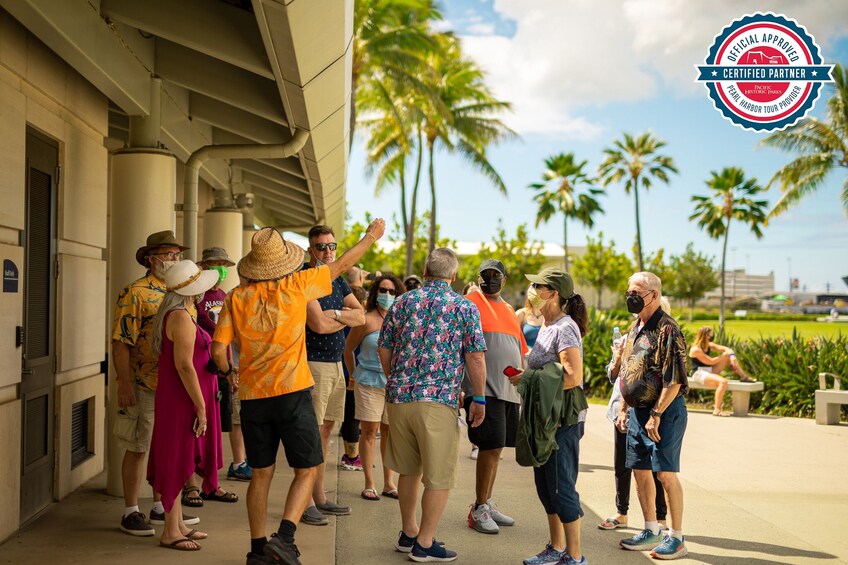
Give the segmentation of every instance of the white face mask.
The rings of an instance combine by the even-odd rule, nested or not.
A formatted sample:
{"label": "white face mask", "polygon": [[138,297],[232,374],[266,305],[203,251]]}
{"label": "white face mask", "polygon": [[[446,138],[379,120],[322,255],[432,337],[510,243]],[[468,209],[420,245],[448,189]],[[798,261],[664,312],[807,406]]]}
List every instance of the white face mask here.
{"label": "white face mask", "polygon": [[178,261],[162,261],[157,258],[153,258],[151,257],[149,261],[151,271],[155,277],[161,280],[164,280],[164,273],[174,265],[178,263]]}

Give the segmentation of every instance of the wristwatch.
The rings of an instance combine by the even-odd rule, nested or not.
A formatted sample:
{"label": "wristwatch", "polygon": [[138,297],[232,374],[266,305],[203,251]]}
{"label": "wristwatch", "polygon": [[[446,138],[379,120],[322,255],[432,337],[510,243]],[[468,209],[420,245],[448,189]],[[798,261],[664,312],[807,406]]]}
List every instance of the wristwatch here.
{"label": "wristwatch", "polygon": [[654,417],[661,417],[663,413],[664,412],[660,412],[653,408],[651,408],[650,413],[651,416]]}
{"label": "wristwatch", "polygon": [[338,309],[334,309],[334,314],[336,322],[337,321],[340,319],[340,312]]}

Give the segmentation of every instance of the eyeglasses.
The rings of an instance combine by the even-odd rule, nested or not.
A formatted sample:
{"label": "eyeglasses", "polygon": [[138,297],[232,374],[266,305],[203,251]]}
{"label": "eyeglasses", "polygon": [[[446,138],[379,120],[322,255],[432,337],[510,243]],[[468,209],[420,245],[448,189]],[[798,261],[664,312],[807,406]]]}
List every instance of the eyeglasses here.
{"label": "eyeglasses", "polygon": [[642,298],[644,298],[653,292],[653,291],[648,290],[650,291],[647,292],[643,295],[639,295],[638,291],[631,291],[625,292],[625,298],[630,297],[634,297],[639,296]]}
{"label": "eyeglasses", "polygon": [[149,255],[160,257],[165,257],[172,260],[183,260],[183,252],[161,252],[159,253],[152,253]]}
{"label": "eyeglasses", "polygon": [[553,289],[548,285],[541,283],[532,283],[532,287],[536,290],[545,290],[552,291]]}
{"label": "eyeglasses", "polygon": [[386,294],[387,293],[391,295],[396,296],[398,291],[392,288],[379,287],[378,289],[378,293],[382,294]]}
{"label": "eyeglasses", "polygon": [[313,245],[315,249],[322,252],[328,249],[331,251],[336,251],[337,247],[337,243],[317,243]]}

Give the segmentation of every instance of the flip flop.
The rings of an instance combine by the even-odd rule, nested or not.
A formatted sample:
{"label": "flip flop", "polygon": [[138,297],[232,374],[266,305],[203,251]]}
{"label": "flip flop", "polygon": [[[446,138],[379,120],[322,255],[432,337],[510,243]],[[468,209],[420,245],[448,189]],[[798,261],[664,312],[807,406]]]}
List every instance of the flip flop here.
{"label": "flip flop", "polygon": [[[160,546],[163,547],[180,551],[197,551],[201,549],[201,546],[194,541],[188,538],[179,538],[170,543],[166,543],[160,540]],[[187,546],[186,544],[193,544],[194,547]]]}
{"label": "flip flop", "polygon": [[195,529],[191,529],[186,535],[185,533],[185,538],[194,541],[202,540],[208,538],[208,534],[204,532],[200,532]]}
{"label": "flip flop", "polygon": [[612,530],[620,528],[626,528],[629,524],[622,523],[618,520],[613,518],[606,518],[602,523],[598,525],[598,528],[604,530]]}
{"label": "flip flop", "polygon": [[361,492],[361,496],[364,500],[373,501],[379,501],[380,497],[375,489],[371,488],[367,488]]}
{"label": "flip flop", "polygon": [[729,412],[721,411],[722,412],[717,412],[713,411],[712,416],[721,417],[729,417],[733,415]]}
{"label": "flip flop", "polygon": [[398,500],[399,498],[397,489],[392,489],[387,491],[383,491],[381,494],[386,497]]}
{"label": "flip flop", "polygon": [[223,494],[219,495],[217,491],[208,494],[201,492],[200,496],[203,500],[220,501],[218,502],[233,503],[238,502],[239,498],[236,494],[225,490]]}

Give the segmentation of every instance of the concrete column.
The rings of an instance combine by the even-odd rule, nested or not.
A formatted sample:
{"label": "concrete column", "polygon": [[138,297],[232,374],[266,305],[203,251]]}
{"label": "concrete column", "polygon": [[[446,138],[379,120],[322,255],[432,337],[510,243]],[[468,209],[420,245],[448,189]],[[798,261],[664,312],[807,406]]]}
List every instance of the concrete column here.
{"label": "concrete column", "polygon": [[[145,244],[147,236],[158,231],[175,229],[176,158],[165,151],[153,149],[129,149],[113,154],[111,164],[111,241],[109,261],[110,277],[109,295],[113,305],[121,289],[144,274],[146,270],[135,261],[136,250]],[[107,493],[117,496],[123,496],[121,469],[124,450],[117,445],[112,432],[117,411],[117,402],[114,367],[109,363],[109,378],[106,439],[107,451]],[[142,487],[142,497],[150,490]],[[113,311],[109,312],[109,319],[113,318]]]}
{"label": "concrete column", "polygon": [[[242,213],[235,209],[208,209],[204,215],[203,244],[203,249],[215,246],[224,248],[232,261],[237,263],[243,255],[242,228]],[[238,277],[234,267],[229,269],[228,275],[220,287],[227,292],[238,285]],[[197,256],[200,261],[202,250],[198,250]]]}
{"label": "concrete column", "polygon": [[243,228],[242,236],[243,246],[243,256],[251,251],[251,244],[253,235],[258,231],[253,228]]}

